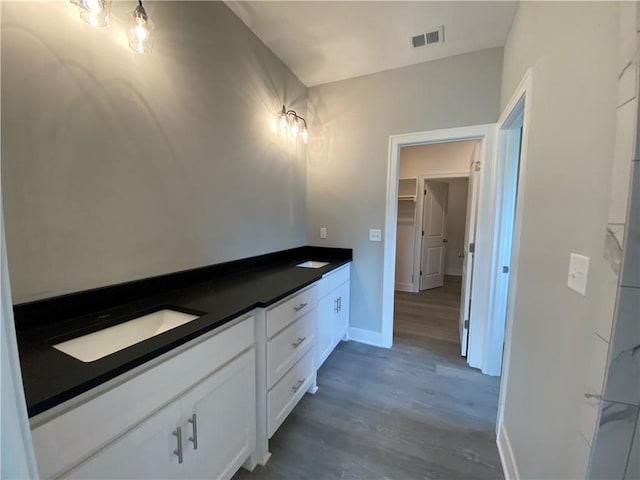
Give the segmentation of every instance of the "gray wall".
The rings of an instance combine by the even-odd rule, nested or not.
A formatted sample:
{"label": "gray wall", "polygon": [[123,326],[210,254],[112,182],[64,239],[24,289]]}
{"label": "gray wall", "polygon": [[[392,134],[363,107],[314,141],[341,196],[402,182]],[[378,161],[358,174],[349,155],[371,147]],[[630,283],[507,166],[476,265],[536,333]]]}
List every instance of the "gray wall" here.
{"label": "gray wall", "polygon": [[[383,258],[383,242],[368,242],[368,228],[384,228],[389,135],[495,122],[498,115],[503,49],[497,48],[472,53],[310,88],[308,94],[310,129],[314,132],[308,148],[307,183],[307,223],[309,244],[353,248],[351,327],[381,333],[381,313]],[[318,231],[323,226],[328,228],[327,240],[319,240]]]}
{"label": "gray wall", "polygon": [[144,2],[157,28],[153,55],[140,57],[128,48],[125,27],[134,2],[113,2],[111,24],[105,29],[93,29],[82,21],[72,3],[2,3],[2,175],[9,265],[15,303],[303,245],[306,241],[306,154],[303,145],[282,139],[270,126],[283,102],[305,115],[307,89],[250,31],[222,2]]}
{"label": "gray wall", "polygon": [[[590,362],[589,346],[599,306],[608,300],[600,290],[608,267],[603,256],[607,221],[615,128],[618,32],[618,7],[617,3],[561,2],[521,2],[505,46],[501,106],[506,105],[528,67],[533,67],[532,110],[524,191],[522,236],[516,285],[510,367],[506,392],[504,425],[521,478],[584,478],[589,450],[580,432],[579,405],[584,396],[584,382]],[[571,251],[591,257],[586,297],[567,288],[567,270]]]}

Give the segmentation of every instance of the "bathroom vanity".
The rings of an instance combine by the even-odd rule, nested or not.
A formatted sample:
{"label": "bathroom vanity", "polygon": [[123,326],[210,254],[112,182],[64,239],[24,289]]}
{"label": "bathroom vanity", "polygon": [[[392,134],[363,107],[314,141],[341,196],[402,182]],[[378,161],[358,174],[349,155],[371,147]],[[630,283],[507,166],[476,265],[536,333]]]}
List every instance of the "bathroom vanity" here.
{"label": "bathroom vanity", "polygon": [[15,310],[24,383],[38,467],[42,478],[229,478],[243,465],[250,470],[269,459],[268,439],[274,434],[306,392],[316,393],[316,371],[340,340],[347,338],[351,250],[304,247],[269,255],[16,306]]}

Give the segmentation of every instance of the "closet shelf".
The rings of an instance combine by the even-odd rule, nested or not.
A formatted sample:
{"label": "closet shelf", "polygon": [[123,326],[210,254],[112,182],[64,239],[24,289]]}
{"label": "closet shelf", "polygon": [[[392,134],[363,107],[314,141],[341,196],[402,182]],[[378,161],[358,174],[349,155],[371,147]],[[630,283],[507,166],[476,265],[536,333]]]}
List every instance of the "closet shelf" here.
{"label": "closet shelf", "polygon": [[415,203],[416,201],[416,195],[399,195],[398,197],[398,201],[411,201]]}

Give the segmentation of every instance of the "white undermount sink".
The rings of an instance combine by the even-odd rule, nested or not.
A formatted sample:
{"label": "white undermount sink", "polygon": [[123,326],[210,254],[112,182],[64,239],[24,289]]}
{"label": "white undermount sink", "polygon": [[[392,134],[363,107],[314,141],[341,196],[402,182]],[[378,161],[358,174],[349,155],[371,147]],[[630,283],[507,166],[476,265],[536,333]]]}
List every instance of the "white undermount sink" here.
{"label": "white undermount sink", "polygon": [[98,331],[60,343],[53,345],[56,349],[84,362],[91,362],[111,354],[194,320],[200,317],[167,308],[162,309]]}
{"label": "white undermount sink", "polygon": [[310,268],[320,268],[325,266],[329,264],[328,262],[314,261],[310,260],[296,265],[297,267]]}

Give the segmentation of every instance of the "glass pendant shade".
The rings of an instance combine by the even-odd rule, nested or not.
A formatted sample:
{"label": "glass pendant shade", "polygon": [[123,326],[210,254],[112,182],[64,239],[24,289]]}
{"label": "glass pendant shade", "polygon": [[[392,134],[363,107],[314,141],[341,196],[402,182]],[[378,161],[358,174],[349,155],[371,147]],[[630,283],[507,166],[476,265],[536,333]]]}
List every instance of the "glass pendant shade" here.
{"label": "glass pendant shade", "polygon": [[107,26],[109,20],[111,5],[111,0],[77,0],[77,2],[81,18],[94,27],[103,27]]}
{"label": "glass pendant shade", "polygon": [[288,119],[286,111],[284,104],[283,107],[279,117],[279,125],[282,130],[286,129],[288,125]]}
{"label": "glass pendant shade", "polygon": [[154,41],[154,27],[153,22],[149,19],[143,6],[140,3],[132,13],[131,18],[128,35],[129,43],[130,48],[140,54],[147,54],[152,52]]}

